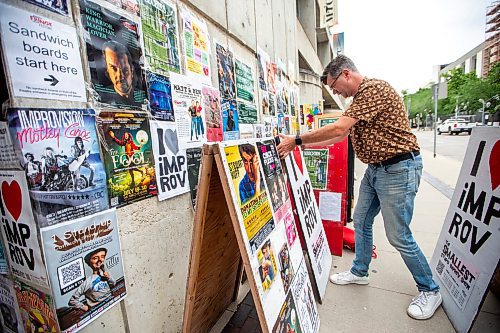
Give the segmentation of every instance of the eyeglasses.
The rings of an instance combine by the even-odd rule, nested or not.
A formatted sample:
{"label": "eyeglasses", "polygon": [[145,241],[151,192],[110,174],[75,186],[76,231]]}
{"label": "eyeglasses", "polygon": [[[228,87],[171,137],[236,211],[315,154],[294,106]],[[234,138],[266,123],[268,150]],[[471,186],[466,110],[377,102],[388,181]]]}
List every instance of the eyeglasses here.
{"label": "eyeglasses", "polygon": [[332,83],[330,86],[329,84],[329,86],[331,90],[335,90],[334,86],[336,82],[339,78],[342,75],[343,71],[341,71]]}

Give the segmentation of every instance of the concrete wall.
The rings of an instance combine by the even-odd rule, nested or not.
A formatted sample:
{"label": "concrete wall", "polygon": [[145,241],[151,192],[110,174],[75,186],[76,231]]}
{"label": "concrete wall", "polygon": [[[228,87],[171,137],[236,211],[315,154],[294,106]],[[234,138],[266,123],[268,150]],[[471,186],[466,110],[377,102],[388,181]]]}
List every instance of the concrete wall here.
{"label": "concrete wall", "polygon": [[[189,195],[186,194],[160,203],[155,197],[118,209],[118,217],[128,295],[126,299],[101,316],[81,331],[85,333],[104,332],[177,332],[181,331],[193,224],[193,215]],[[229,47],[237,58],[241,59],[254,69],[256,92],[257,88],[257,69],[256,54],[257,46],[266,51],[274,62],[277,56],[287,65],[291,65],[288,71],[294,73],[293,82],[299,83],[298,49],[297,30],[301,31],[300,36],[306,59],[315,70],[323,70],[316,54],[315,27],[315,5],[313,1],[301,1],[303,8],[301,16],[303,21],[309,22],[306,32],[297,26],[295,1],[285,0],[170,0],[177,3],[179,7],[184,6],[206,21],[211,38]],[[315,103],[321,99],[321,87],[318,79],[311,75],[300,74],[302,103]],[[41,107],[93,107],[92,103],[80,103],[62,102],[34,99],[13,99],[10,106]],[[16,6],[73,26],[79,21],[79,14],[67,18],[19,0],[1,0]],[[213,86],[218,86],[214,44],[212,44],[211,61]],[[82,59],[87,82],[90,82],[84,47],[81,47]]]}

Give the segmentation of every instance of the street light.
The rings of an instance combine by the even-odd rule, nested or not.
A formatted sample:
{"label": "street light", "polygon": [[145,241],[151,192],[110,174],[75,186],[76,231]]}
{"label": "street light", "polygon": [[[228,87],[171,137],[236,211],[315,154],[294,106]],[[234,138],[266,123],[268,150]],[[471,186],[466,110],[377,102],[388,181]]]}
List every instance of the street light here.
{"label": "street light", "polygon": [[479,102],[481,102],[483,106],[482,107],[482,125],[484,125],[485,119],[485,108],[489,107],[491,104],[489,101],[493,99],[498,100],[499,100],[499,94],[495,95],[489,99],[485,101],[484,99],[479,99]]}

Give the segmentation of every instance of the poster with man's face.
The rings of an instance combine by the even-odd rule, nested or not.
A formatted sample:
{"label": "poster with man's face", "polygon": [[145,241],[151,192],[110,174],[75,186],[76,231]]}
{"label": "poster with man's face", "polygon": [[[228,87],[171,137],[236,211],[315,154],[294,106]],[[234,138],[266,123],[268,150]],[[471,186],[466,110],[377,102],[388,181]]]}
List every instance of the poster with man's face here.
{"label": "poster with man's face", "polygon": [[145,84],[141,66],[143,53],[141,49],[137,23],[128,19],[93,2],[86,0],[80,0],[80,11],[90,70],[92,85],[95,92],[94,96],[99,102],[109,104],[117,107],[134,108],[140,108],[145,104],[146,92]]}

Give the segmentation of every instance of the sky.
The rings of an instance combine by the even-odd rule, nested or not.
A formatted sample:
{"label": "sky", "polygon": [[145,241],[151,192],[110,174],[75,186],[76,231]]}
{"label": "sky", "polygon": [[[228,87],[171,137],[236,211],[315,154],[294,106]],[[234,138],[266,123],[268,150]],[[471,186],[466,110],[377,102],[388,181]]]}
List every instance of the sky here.
{"label": "sky", "polygon": [[411,94],[431,81],[433,65],[446,64],[454,61],[484,41],[485,33],[486,8],[494,0],[419,0],[415,1],[393,0],[338,0],[339,12],[339,31],[344,31],[345,54],[352,59],[361,73],[366,76],[386,80],[400,92],[407,88]]}

